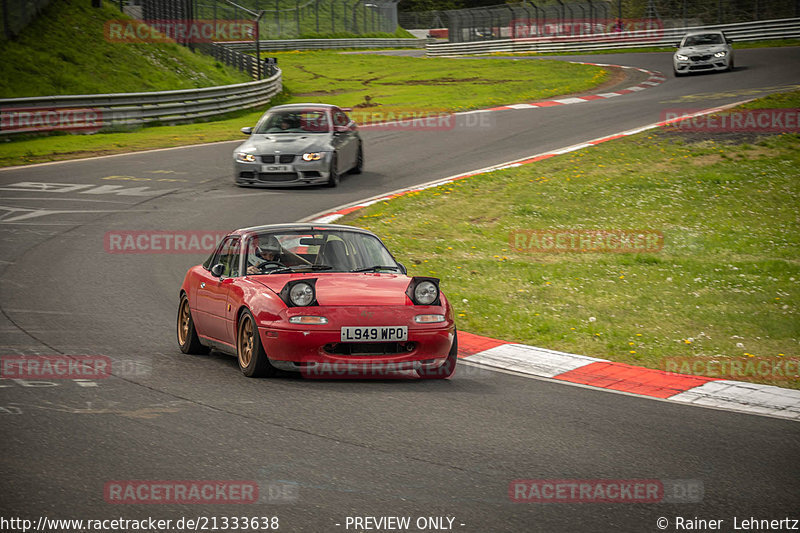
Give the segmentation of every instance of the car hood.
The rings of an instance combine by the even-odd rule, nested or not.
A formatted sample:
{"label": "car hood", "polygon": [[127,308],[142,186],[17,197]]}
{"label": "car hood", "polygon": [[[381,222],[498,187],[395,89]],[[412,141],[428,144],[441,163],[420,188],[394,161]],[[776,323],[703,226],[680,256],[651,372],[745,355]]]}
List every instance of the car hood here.
{"label": "car hood", "polygon": [[316,295],[319,305],[324,306],[400,305],[407,305],[410,301],[405,292],[409,285],[411,280],[408,276],[397,274],[375,273],[324,273],[302,274],[292,274],[263,275],[250,277],[278,294],[289,281],[301,279],[311,279],[316,278]]}
{"label": "car hood", "polygon": [[676,52],[684,55],[697,54],[712,54],[721,51],[726,51],[727,47],[724,45],[717,44],[713,45],[704,45],[692,46],[681,48]]}
{"label": "car hood", "polygon": [[250,139],[238,147],[236,151],[244,151],[259,154],[272,154],[276,152],[287,154],[297,154],[312,151],[330,151],[330,144],[331,134],[319,133],[321,134],[280,134],[274,135],[260,134],[252,135]]}

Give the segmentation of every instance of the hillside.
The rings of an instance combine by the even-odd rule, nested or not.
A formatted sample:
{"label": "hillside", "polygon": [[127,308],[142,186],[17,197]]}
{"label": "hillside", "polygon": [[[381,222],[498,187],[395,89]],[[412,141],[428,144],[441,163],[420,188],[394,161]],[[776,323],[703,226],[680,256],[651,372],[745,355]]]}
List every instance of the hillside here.
{"label": "hillside", "polygon": [[0,40],[0,98],[65,94],[83,94],[170,90],[222,85],[250,81],[249,77],[217,62],[211,58],[175,44],[133,44],[109,42],[104,35],[104,25],[107,20],[128,18],[110,3],[105,1],[102,8],[92,8],[89,0],[54,0],[43,13],[22,31],[22,35],[12,41]]}

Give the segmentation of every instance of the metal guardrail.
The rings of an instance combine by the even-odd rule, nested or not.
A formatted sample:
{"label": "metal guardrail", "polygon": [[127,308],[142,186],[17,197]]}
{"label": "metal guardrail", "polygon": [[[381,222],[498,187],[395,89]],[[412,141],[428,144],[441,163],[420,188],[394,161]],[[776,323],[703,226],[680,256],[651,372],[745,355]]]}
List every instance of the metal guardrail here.
{"label": "metal guardrail", "polygon": [[671,46],[677,43],[683,35],[691,31],[720,30],[735,41],[749,41],[792,38],[800,38],[800,18],[785,19],[728,24],[640,31],[618,34],[610,33],[565,37],[526,38],[464,43],[445,43],[439,44],[429,43],[426,47],[426,56],[447,56],[494,53],[499,52],[540,52],[585,51],[656,46]]}
{"label": "metal guardrail", "polygon": [[[275,73],[266,79],[234,85],[171,91],[107,94],[50,96],[0,99],[0,109],[5,113],[20,109],[30,112],[50,110],[90,109],[98,114],[99,129],[117,126],[139,125],[156,122],[177,123],[188,122],[201,118],[215,116],[238,110],[265,105],[282,90],[282,72],[277,68]],[[0,136],[18,133],[12,130],[0,131]]]}
{"label": "metal guardrail", "polygon": [[[428,39],[406,38],[352,38],[350,39],[307,39],[285,40],[260,40],[259,44],[261,51],[315,50],[324,49],[369,48],[424,48]],[[253,51],[255,46],[253,41],[229,41],[218,44],[231,50],[244,51]]]}

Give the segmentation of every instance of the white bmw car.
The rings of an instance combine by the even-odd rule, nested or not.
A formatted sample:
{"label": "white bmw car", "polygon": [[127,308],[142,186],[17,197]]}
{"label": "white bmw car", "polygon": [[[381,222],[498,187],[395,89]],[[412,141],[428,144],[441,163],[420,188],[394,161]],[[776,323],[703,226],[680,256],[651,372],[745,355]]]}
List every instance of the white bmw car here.
{"label": "white bmw car", "polygon": [[731,71],[734,67],[733,49],[731,45],[732,40],[728,39],[722,31],[704,31],[695,32],[685,35],[679,45],[673,57],[674,76],[680,76],[694,72],[711,71]]}

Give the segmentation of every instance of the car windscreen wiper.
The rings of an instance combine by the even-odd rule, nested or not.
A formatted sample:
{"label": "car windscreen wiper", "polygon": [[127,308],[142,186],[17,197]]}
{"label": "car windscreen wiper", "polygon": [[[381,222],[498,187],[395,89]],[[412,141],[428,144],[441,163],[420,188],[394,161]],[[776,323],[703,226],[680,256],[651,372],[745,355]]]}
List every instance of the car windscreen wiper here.
{"label": "car windscreen wiper", "polygon": [[317,271],[326,270],[330,270],[335,267],[328,265],[296,265],[275,269],[264,273],[267,274],[275,274],[296,272],[300,272],[304,270]]}
{"label": "car windscreen wiper", "polygon": [[389,270],[402,271],[398,266],[376,265],[373,266],[356,269],[351,270],[350,272],[372,272],[380,270]]}

